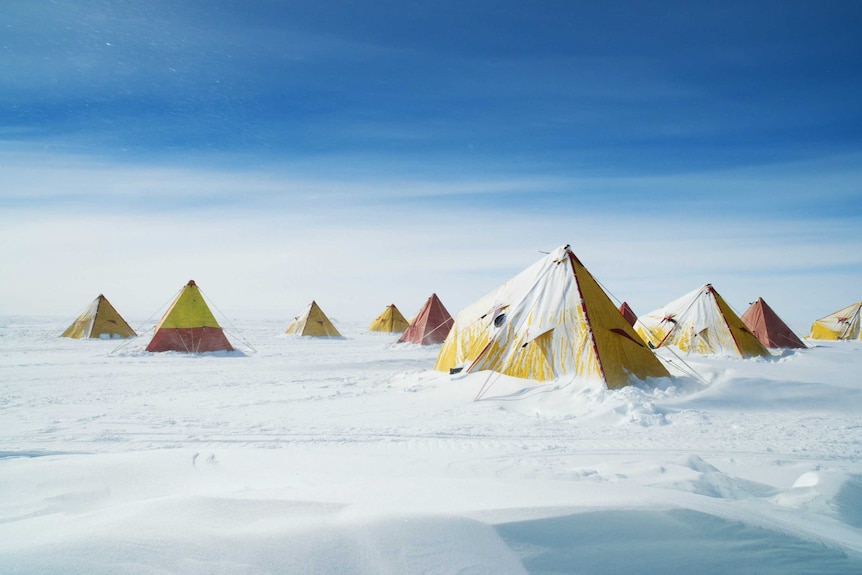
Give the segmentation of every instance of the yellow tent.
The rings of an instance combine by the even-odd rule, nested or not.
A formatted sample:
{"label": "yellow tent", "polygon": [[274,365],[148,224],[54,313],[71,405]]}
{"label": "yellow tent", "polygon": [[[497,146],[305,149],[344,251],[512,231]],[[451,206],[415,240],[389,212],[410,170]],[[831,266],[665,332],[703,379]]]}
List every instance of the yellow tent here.
{"label": "yellow tent", "polygon": [[233,348],[205,301],[202,293],[194,281],[190,280],[178,294],[156,327],[152,338],[145,351],[154,352],[174,351],[192,353],[220,351],[233,351]]}
{"label": "yellow tent", "polygon": [[374,331],[392,333],[397,333],[405,331],[410,324],[404,317],[394,304],[389,304],[384,310],[369,326],[369,331]]}
{"label": "yellow tent", "polygon": [[304,336],[325,337],[342,337],[341,335],[315,301],[312,302],[301,315],[296,317],[289,325],[285,333]]}
{"label": "yellow tent", "polygon": [[134,331],[104,296],[100,294],[74,322],[62,333],[60,337],[79,338],[124,338],[133,337],[137,335]]}
{"label": "yellow tent", "polygon": [[610,389],[623,387],[633,379],[670,376],[652,352],[639,338],[593,277],[566,245],[555,250],[498,288],[459,312],[452,328],[442,346],[435,366],[436,370],[469,372],[488,370],[516,377],[545,381],[568,375],[601,379]]}
{"label": "yellow tent", "polygon": [[744,358],[771,356],[769,352],[710,284],[706,284],[659,309],[638,317],[635,328],[640,337],[652,347],[675,346],[683,352],[706,355],[734,356]]}
{"label": "yellow tent", "polygon": [[862,308],[862,302],[858,302],[853,304],[815,321],[812,325],[811,332],[808,337],[813,339],[830,340],[857,340],[862,339],[862,319],[860,315]]}

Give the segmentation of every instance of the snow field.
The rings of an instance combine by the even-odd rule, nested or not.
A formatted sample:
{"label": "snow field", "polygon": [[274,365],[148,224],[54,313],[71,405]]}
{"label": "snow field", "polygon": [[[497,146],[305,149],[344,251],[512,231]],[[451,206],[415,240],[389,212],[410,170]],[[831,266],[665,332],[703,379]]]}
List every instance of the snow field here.
{"label": "snow field", "polygon": [[[394,345],[395,337],[364,332],[364,326],[337,324],[346,340],[285,337],[278,322],[236,322],[257,352],[191,355],[144,353],[145,337],[119,349],[116,341],[58,339],[57,321],[36,318],[0,318],[0,573],[526,573],[851,573],[862,572],[862,370],[862,344],[830,343],[765,360],[684,358],[705,381],[690,377],[653,381],[613,392],[580,380],[541,385],[484,373],[455,377],[431,370],[439,346]],[[492,387],[480,402],[472,399],[490,376]]]}

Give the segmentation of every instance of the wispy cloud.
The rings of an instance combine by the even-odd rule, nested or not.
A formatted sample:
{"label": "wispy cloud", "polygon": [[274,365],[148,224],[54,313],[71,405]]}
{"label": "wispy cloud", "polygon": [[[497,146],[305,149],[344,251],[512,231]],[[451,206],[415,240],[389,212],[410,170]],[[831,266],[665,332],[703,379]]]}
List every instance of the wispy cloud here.
{"label": "wispy cloud", "polygon": [[0,153],[4,168],[0,205],[7,208],[82,209],[108,213],[131,209],[141,212],[232,209],[243,212],[301,207],[308,210],[327,202],[336,202],[345,207],[378,209],[395,203],[407,209],[420,202],[442,202],[441,209],[474,208],[494,211],[517,209],[548,211],[561,206],[580,211],[603,213],[611,208],[624,215],[635,211],[647,221],[663,214],[668,218],[699,216],[732,217],[739,220],[790,219],[813,215],[834,219],[862,218],[858,200],[862,178],[862,155],[858,154],[739,169],[661,175],[628,173],[597,175],[586,169],[584,175],[513,169],[487,172],[479,167],[465,172],[415,168],[379,157],[349,156],[324,157],[317,161],[277,165],[231,165],[228,159],[224,167],[160,164],[123,164],[85,156],[14,152]]}
{"label": "wispy cloud", "polygon": [[[238,314],[292,313],[313,298],[329,302],[335,317],[362,319],[391,300],[407,308],[420,305],[432,290],[457,310],[539,258],[539,252],[568,242],[609,291],[643,313],[702,283],[711,282],[738,308],[760,295],[799,323],[853,298],[862,272],[858,219],[833,217],[770,217],[759,212],[717,213],[709,203],[648,212],[629,207],[609,209],[607,202],[580,202],[577,191],[555,191],[563,182],[552,180],[347,182],[335,180],[293,180],[282,173],[108,165],[58,159],[43,166],[16,161],[9,192],[4,192],[0,231],[0,259],[6,280],[0,288],[0,313],[69,313],[99,292],[115,292],[138,317],[145,317],[189,278],[197,279],[225,310]],[[557,201],[530,202],[524,194],[511,204],[504,199],[508,189],[550,191]]]}

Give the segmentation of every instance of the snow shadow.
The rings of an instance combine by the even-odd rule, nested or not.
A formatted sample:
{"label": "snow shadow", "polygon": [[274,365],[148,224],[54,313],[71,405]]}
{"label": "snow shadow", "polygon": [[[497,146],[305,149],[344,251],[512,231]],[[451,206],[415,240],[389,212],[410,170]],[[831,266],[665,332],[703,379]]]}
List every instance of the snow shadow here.
{"label": "snow shadow", "polygon": [[847,524],[857,528],[862,529],[862,476],[858,475],[852,475],[842,485],[834,499],[840,519]]}
{"label": "snow shadow", "polygon": [[614,575],[620,574],[709,575],[743,574],[778,575],[809,573],[862,573],[862,559],[816,542],[802,539],[786,533],[756,527],[691,510],[609,510],[497,525],[497,533],[521,559],[528,572],[533,575],[567,574]]}
{"label": "snow shadow", "polygon": [[[477,521],[458,517],[410,516],[360,518],[332,515],[326,508],[276,501],[238,501],[195,499],[153,514],[151,510],[138,516],[105,518],[92,529],[78,530],[66,540],[0,554],[0,573],[21,575],[85,575],[150,574],[201,575],[205,574],[258,575],[399,575],[422,574],[521,575],[525,573],[518,559],[500,539],[492,527]],[[272,516],[273,506],[282,513]]]}

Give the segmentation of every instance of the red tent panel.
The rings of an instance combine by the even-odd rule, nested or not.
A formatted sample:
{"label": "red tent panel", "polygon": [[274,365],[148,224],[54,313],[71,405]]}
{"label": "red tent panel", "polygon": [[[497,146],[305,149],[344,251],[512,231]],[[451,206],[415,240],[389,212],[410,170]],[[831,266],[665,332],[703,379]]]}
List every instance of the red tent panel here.
{"label": "red tent panel", "polygon": [[234,351],[221,328],[209,327],[196,327],[194,328],[162,328],[158,329],[145,351],[152,352],[177,351],[195,353],[217,351]]}

